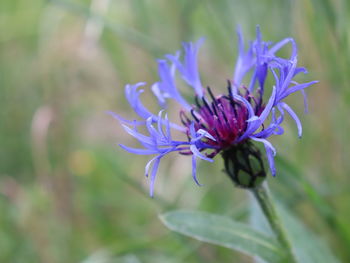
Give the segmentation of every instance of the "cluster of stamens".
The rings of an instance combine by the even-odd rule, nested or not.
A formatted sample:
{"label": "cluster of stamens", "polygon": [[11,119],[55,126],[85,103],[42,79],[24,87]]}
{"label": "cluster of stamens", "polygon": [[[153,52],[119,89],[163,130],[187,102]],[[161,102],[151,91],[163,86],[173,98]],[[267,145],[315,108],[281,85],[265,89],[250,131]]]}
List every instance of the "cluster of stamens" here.
{"label": "cluster of stamens", "polygon": [[[221,151],[229,148],[236,143],[238,138],[244,133],[247,127],[247,121],[249,117],[247,106],[242,102],[236,99],[232,92],[231,82],[228,80],[228,95],[221,95],[216,98],[209,87],[207,87],[207,91],[210,97],[211,101],[208,101],[204,96],[200,97],[196,96],[194,105],[191,111],[191,117],[188,117],[184,111],[180,111],[180,118],[183,125],[187,127],[189,137],[189,128],[193,123],[196,131],[201,129],[209,133],[215,140],[207,138],[203,139],[205,143],[209,145],[215,150],[214,155]],[[254,97],[247,88],[242,87],[238,94],[246,99],[253,107],[256,116],[260,115],[264,108],[262,101],[262,96],[261,92],[258,92],[258,96]]]}

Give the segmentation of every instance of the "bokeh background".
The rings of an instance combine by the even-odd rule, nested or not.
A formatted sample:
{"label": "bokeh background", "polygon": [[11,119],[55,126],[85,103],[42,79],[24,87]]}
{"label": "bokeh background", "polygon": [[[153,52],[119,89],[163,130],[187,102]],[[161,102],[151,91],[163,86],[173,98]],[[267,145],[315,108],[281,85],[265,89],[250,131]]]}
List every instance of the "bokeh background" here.
{"label": "bokeh background", "polygon": [[[147,157],[132,155],[121,150],[116,143],[136,145],[115,120],[104,112],[110,109],[128,118],[134,117],[124,98],[124,84],[142,81],[152,83],[158,79],[155,59],[179,49],[182,41],[194,41],[203,35],[207,39],[200,53],[200,67],[203,81],[218,92],[225,89],[226,79],[231,78],[236,55],[236,27],[240,24],[247,39],[253,39],[255,32],[255,25],[260,24],[264,40],[278,41],[291,35],[298,43],[300,64],[307,67],[311,73],[302,79],[308,81],[316,79],[321,82],[308,89],[309,101],[309,114],[303,115],[302,95],[296,94],[288,99],[300,115],[304,126],[303,138],[299,140],[294,122],[288,118],[284,125],[286,134],[271,139],[278,151],[277,164],[278,174],[276,178],[268,178],[272,190],[277,199],[291,208],[313,232],[329,245],[342,262],[350,262],[350,196],[349,185],[350,163],[348,159],[350,152],[349,134],[350,128],[350,41],[349,20],[350,3],[346,0],[295,0],[283,1],[261,0],[234,1],[188,0],[170,1],[148,0],[0,0],[0,262],[90,262],[253,262],[250,258],[227,249],[205,244],[169,231],[160,222],[158,215],[171,209],[194,209],[228,215],[238,220],[247,221],[249,216],[249,199],[245,191],[233,188],[232,184],[222,171],[222,161],[218,157],[214,164],[200,163],[198,175],[203,187],[196,186],[192,180],[190,158],[171,154],[161,163],[153,199],[148,196],[148,183],[143,173]],[[142,95],[146,105],[157,109],[149,91]],[[175,110],[172,115],[177,118]]]}

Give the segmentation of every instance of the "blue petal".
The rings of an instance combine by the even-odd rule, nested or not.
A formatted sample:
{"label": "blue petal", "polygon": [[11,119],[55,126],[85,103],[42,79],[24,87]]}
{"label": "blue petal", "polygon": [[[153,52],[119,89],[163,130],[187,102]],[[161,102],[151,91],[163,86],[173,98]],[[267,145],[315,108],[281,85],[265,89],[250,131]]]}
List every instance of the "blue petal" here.
{"label": "blue petal", "polygon": [[194,155],[192,155],[192,175],[193,179],[198,186],[202,186],[204,185],[200,184],[198,180],[196,175],[197,169],[196,170],[197,165],[196,160],[196,156]]}
{"label": "blue petal", "polygon": [[142,90],[137,90],[139,87],[145,85],[145,83],[141,82],[134,85],[129,85],[131,84],[126,85],[125,90],[125,94],[127,99],[129,103],[133,109],[141,118],[146,119],[151,116],[153,116],[153,114],[151,113],[144,107],[139,98],[140,94],[144,91]]}
{"label": "blue petal", "polygon": [[152,169],[150,180],[150,196],[153,197],[154,187],[154,186],[156,175],[159,165],[161,158],[162,157],[164,156],[162,155],[161,155],[157,157],[154,162]]}
{"label": "blue petal", "polygon": [[256,141],[261,142],[264,144],[267,156],[268,161],[272,176],[274,176],[276,175],[276,171],[274,161],[274,156],[276,155],[276,151],[275,149],[270,142],[264,139],[262,139],[254,137],[249,137],[253,140]]}
{"label": "blue petal", "polygon": [[276,88],[274,85],[272,92],[272,93],[266,106],[262,113],[260,114],[259,119],[261,123],[263,123],[270,113],[275,101],[276,95]]}
{"label": "blue petal", "polygon": [[214,160],[205,156],[206,155],[201,154],[200,152],[195,145],[191,145],[190,148],[190,149],[193,154],[194,155],[199,158],[205,160],[209,162],[213,162]]}
{"label": "blue petal", "polygon": [[174,99],[175,100],[183,106],[186,110],[190,110],[192,108],[191,107],[187,102],[180,94],[178,90],[176,89],[175,85],[174,76],[173,76],[170,68],[165,60],[158,60],[158,68],[160,79],[161,80],[158,84],[159,90],[164,93],[170,98]]}
{"label": "blue petal", "polygon": [[318,81],[312,81],[310,82],[296,85],[292,87],[291,87],[288,89],[282,94],[280,96],[278,99],[280,101],[284,98],[295,92],[306,88],[314,84],[318,83]]}
{"label": "blue petal", "polygon": [[[251,107],[247,107],[250,112],[249,116],[249,120],[253,119],[252,121],[248,121],[248,125],[246,130],[243,134],[238,140],[238,142],[243,140],[250,136],[258,129],[268,116],[269,115],[274,103],[276,95],[276,88],[274,87],[270,98],[265,108],[259,117],[255,116],[253,109]],[[245,103],[247,106],[250,105],[248,101],[247,102],[244,98],[240,98],[243,99],[243,102],[246,101]],[[250,115],[253,114],[253,116]],[[256,117],[258,118],[253,118]]]}
{"label": "blue petal", "polygon": [[288,87],[292,79],[293,78],[297,63],[297,59],[296,58],[291,61],[291,65],[287,68],[283,68],[286,70],[287,70],[287,75],[285,77],[283,84],[280,88],[280,92],[284,92]]}
{"label": "blue petal", "polygon": [[152,122],[152,118],[148,118],[150,119],[147,119],[146,128],[147,126],[148,131],[152,138],[154,142],[154,144],[158,144],[157,143],[159,139],[161,142],[162,137],[161,136],[155,128],[153,127]]}
{"label": "blue petal", "polygon": [[118,114],[111,111],[106,111],[106,113],[110,115],[114,118],[122,123],[126,123],[130,125],[144,125],[147,123],[144,121],[128,120],[122,117]]}
{"label": "blue petal", "polygon": [[237,30],[238,40],[238,52],[239,52],[234,72],[233,81],[235,87],[240,87],[242,81],[245,75],[255,63],[255,59],[253,53],[253,45],[251,42],[247,51],[245,52],[243,35],[242,34],[240,29]]}
{"label": "blue petal", "polygon": [[145,167],[145,176],[148,177],[150,167],[152,164],[159,156],[157,156],[153,158],[149,161],[147,163]]}
{"label": "blue petal", "polygon": [[162,116],[163,110],[161,110],[158,114],[158,124],[157,122],[158,128],[158,132],[161,136],[161,137],[165,139],[168,137],[164,134],[163,127],[163,123],[162,123],[163,121]]}
{"label": "blue petal", "polygon": [[281,111],[280,107],[281,107],[286,110],[289,114],[294,120],[297,126],[298,130],[298,136],[301,137],[302,135],[302,125],[297,115],[296,114],[286,103],[282,102],[278,105],[278,106]]}
{"label": "blue petal", "polygon": [[130,135],[134,137],[141,142],[143,142],[149,144],[153,144],[154,141],[149,137],[140,133],[135,130],[132,129],[125,125],[122,125],[122,126],[126,132],[130,134]]}
{"label": "blue petal", "polygon": [[197,96],[202,97],[203,95],[203,88],[200,79],[198,68],[197,58],[199,49],[203,42],[204,42],[204,38],[201,38],[195,43],[188,42],[190,43],[183,42],[183,48],[185,52],[184,57],[184,61],[182,64],[178,57],[171,55],[167,55],[166,57],[173,62],[176,67],[180,73],[182,78],[186,81],[186,83],[194,89]]}
{"label": "blue petal", "polygon": [[166,131],[166,135],[169,140],[171,140],[170,125],[168,118],[168,116],[166,113],[165,118]]}
{"label": "blue petal", "polygon": [[275,154],[273,152],[271,148],[269,148],[265,143],[265,148],[267,156],[270,169],[272,176],[275,176],[276,174],[276,170],[275,166],[274,159]]}
{"label": "blue petal", "polygon": [[292,45],[292,48],[291,59],[295,57],[296,57],[297,53],[297,49],[296,44],[293,38],[287,38],[277,43],[272,47],[270,48],[269,53],[273,55],[284,46],[289,43],[293,44]]}
{"label": "blue petal", "polygon": [[303,96],[304,107],[304,111],[307,115],[308,111],[308,104],[307,95],[304,89],[302,89],[301,92]]}
{"label": "blue petal", "polygon": [[150,149],[143,149],[133,148],[126,146],[122,144],[119,144],[120,147],[129,152],[135,154],[142,155],[146,155],[155,154],[159,153],[159,151]]}
{"label": "blue petal", "polygon": [[169,95],[165,93],[163,93],[159,87],[159,83],[157,82],[152,85],[151,89],[153,93],[157,99],[159,104],[163,109],[166,108],[166,98],[170,96]]}

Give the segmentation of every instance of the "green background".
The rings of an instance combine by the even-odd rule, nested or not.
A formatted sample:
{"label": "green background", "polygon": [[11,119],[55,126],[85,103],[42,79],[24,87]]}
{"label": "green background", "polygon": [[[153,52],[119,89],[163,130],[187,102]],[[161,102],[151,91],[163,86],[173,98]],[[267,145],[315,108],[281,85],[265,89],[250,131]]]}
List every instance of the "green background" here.
{"label": "green background", "polygon": [[[310,87],[307,91],[309,98],[309,114],[303,114],[302,96],[296,93],[287,100],[300,116],[304,130],[303,137],[299,140],[294,122],[288,117],[284,124],[285,134],[271,139],[278,152],[276,178],[268,177],[270,187],[276,198],[291,208],[320,239],[329,244],[336,256],[344,262],[350,262],[350,220],[349,163],[350,65],[350,3],[345,0],[316,0],[282,1],[262,0],[234,1],[188,0],[172,1],[150,0],[50,0],[0,0],[0,262],[244,262],[252,262],[251,258],[227,249],[205,244],[169,231],[161,223],[157,215],[174,208],[195,209],[227,215],[246,222],[249,210],[247,192],[235,188],[222,171],[223,165],[219,157],[211,164],[200,162],[198,174],[202,187],[196,186],[191,177],[191,161],[188,157],[171,154],[162,161],[158,175],[153,199],[148,196],[148,181],[143,175],[148,157],[135,155],[122,151],[116,144],[136,145],[134,140],[123,131],[120,124],[104,112],[112,110],[128,118],[134,117],[124,98],[124,84],[144,81],[150,84],[158,79],[155,59],[179,49],[182,41],[194,41],[203,36],[207,37],[199,58],[202,81],[218,93],[225,90],[226,80],[231,78],[236,57],[236,27],[240,24],[247,39],[254,39],[255,25],[260,24],[264,40],[277,41],[290,36],[297,40],[299,51],[299,64],[308,68],[310,73],[301,79],[305,81],[320,80],[319,84]],[[156,106],[150,92],[146,91],[143,97],[146,105],[156,111]],[[170,117],[178,121],[177,107],[171,104]],[[191,90],[181,89],[188,95]]]}

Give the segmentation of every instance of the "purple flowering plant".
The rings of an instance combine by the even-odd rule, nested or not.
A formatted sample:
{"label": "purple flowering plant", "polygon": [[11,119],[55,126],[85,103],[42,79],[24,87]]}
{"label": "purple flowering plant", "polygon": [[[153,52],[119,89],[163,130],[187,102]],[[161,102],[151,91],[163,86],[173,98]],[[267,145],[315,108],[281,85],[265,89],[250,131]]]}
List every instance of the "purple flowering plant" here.
{"label": "purple flowering plant", "polygon": [[[153,191],[156,175],[161,159],[166,155],[173,152],[191,156],[192,162],[192,175],[195,182],[199,185],[196,174],[197,158],[213,163],[213,158],[221,152],[224,158],[235,153],[237,149],[243,149],[243,155],[248,148],[247,155],[255,155],[261,163],[259,151],[252,150],[252,142],[258,142],[264,145],[271,173],[274,177],[276,173],[274,162],[276,151],[272,144],[266,139],[273,135],[281,135],[284,131],[281,125],[287,112],[296,123],[299,138],[302,134],[302,125],[297,115],[283,99],[295,92],[300,91],[304,97],[305,110],[307,108],[306,95],[304,89],[318,81],[299,83],[293,79],[300,73],[308,73],[305,68],[297,66],[297,47],[293,38],[286,38],[276,43],[267,42],[263,41],[259,27],[257,27],[255,40],[250,42],[246,48],[242,34],[238,29],[238,55],[232,79],[227,81],[227,94],[215,95],[211,88],[203,86],[198,69],[198,58],[199,49],[203,42],[203,38],[195,43],[183,43],[183,54],[180,50],[174,54],[165,55],[165,59],[158,59],[158,66],[159,80],[149,87],[157,99],[161,109],[157,115],[151,112],[141,103],[140,96],[146,83],[142,82],[132,85],[126,85],[125,90],[126,98],[134,111],[141,118],[137,120],[127,120],[112,112],[109,113],[120,121],[126,132],[138,140],[144,148],[133,148],[120,144],[123,149],[134,154],[153,156],[145,167],[145,175],[150,177],[150,195],[153,196]],[[166,112],[167,100],[174,100],[182,106],[179,115],[180,124],[169,120]],[[183,81],[193,89],[194,104],[187,101],[181,94],[177,86],[176,76],[180,76]],[[266,80],[269,74],[273,76],[273,85],[268,100],[264,101],[265,86]],[[287,45],[291,46],[290,56],[286,58],[278,56],[277,52]],[[173,140],[173,132],[183,134],[183,140]],[[140,126],[144,126],[146,133],[140,132]],[[233,165],[238,166],[240,162],[233,161]]]}

